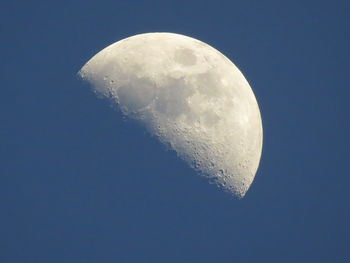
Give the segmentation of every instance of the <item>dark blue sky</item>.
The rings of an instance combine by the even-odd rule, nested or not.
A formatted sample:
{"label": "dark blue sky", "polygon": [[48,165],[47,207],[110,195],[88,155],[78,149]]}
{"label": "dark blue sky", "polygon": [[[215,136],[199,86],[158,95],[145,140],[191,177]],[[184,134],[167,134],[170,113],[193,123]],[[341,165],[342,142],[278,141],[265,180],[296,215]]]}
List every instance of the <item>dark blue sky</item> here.
{"label": "dark blue sky", "polygon": [[[1,45],[0,159],[0,263],[33,262],[38,263],[85,262],[168,262],[221,262],[347,262],[350,241],[349,134],[350,4],[346,1],[130,1],[22,1],[2,2],[0,14]],[[243,72],[253,88],[262,112],[264,132],[264,146],[261,164],[254,182],[244,199],[236,200],[198,176],[171,152],[166,150],[139,127],[125,120],[105,101],[97,99],[93,93],[77,79],[76,73],[94,54],[113,42],[135,34],[154,31],[179,33],[197,38],[215,47],[231,59]]]}

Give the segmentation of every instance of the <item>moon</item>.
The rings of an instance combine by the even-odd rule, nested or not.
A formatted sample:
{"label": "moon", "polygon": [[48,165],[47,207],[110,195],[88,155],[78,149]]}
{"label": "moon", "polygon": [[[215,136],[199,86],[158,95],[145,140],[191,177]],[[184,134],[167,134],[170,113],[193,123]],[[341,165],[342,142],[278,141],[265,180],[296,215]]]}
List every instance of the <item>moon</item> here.
{"label": "moon", "polygon": [[252,183],[258,168],[262,150],[263,132],[260,111],[254,94],[248,82],[238,68],[226,57],[216,49],[203,42],[187,36],[171,33],[145,33],[123,39],[107,47],[95,55],[83,66],[78,75],[90,84],[99,97],[108,98],[117,105],[122,114],[141,123],[147,130],[164,144],[172,149],[199,174],[204,176],[221,188],[239,198],[244,196]]}

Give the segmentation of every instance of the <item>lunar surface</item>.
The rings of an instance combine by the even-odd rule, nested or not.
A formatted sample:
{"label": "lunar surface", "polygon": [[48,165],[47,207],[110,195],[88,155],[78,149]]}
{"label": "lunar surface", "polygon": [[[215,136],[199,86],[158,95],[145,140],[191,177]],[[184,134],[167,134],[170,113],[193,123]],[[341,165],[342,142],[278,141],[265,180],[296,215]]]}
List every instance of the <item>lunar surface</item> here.
{"label": "lunar surface", "polygon": [[240,71],[229,59],[212,47],[196,39],[182,35],[170,33],[148,33],[133,36],[119,41],[105,48],[88,61],[78,73],[82,79],[88,81],[98,95],[112,100],[118,107],[123,114],[143,124],[146,129],[163,143],[177,152],[178,156],[184,160],[200,174],[207,177],[221,188],[240,198],[244,196],[254,179],[260,160],[262,148],[262,123],[258,105],[252,90],[246,79]]}

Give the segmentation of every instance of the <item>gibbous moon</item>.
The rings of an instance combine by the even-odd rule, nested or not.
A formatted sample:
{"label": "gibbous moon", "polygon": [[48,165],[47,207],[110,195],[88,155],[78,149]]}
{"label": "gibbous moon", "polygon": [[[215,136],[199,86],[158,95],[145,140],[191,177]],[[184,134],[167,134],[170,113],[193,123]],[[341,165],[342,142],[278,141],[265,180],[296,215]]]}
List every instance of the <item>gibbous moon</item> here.
{"label": "gibbous moon", "polygon": [[262,123],[258,105],[253,92],[244,76],[240,71],[229,59],[212,47],[196,39],[179,34],[167,33],[147,33],[133,36],[119,41],[105,48],[88,61],[79,72],[80,77],[90,83],[96,93],[100,96],[109,98],[116,103],[123,114],[143,124],[146,129],[163,143],[177,152],[178,156],[184,160],[200,174],[207,177],[221,188],[240,198],[244,196],[254,179],[260,160],[262,148]]}

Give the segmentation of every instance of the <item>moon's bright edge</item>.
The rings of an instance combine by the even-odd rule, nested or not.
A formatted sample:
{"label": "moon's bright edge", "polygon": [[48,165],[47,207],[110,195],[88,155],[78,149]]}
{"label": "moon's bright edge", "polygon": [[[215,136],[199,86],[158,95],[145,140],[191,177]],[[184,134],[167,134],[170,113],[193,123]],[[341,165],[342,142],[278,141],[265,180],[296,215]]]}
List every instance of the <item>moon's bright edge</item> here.
{"label": "moon's bright edge", "polygon": [[114,43],[101,51],[85,64],[79,72],[81,78],[88,81],[98,95],[111,99],[125,115],[142,123],[152,135],[157,136],[161,142],[169,146],[194,169],[214,182],[223,189],[227,190],[240,198],[244,196],[253,181],[259,164],[262,148],[262,123],[257,101],[248,83],[240,71],[228,58],[212,47],[196,39],[174,33],[147,33],[133,36]]}

